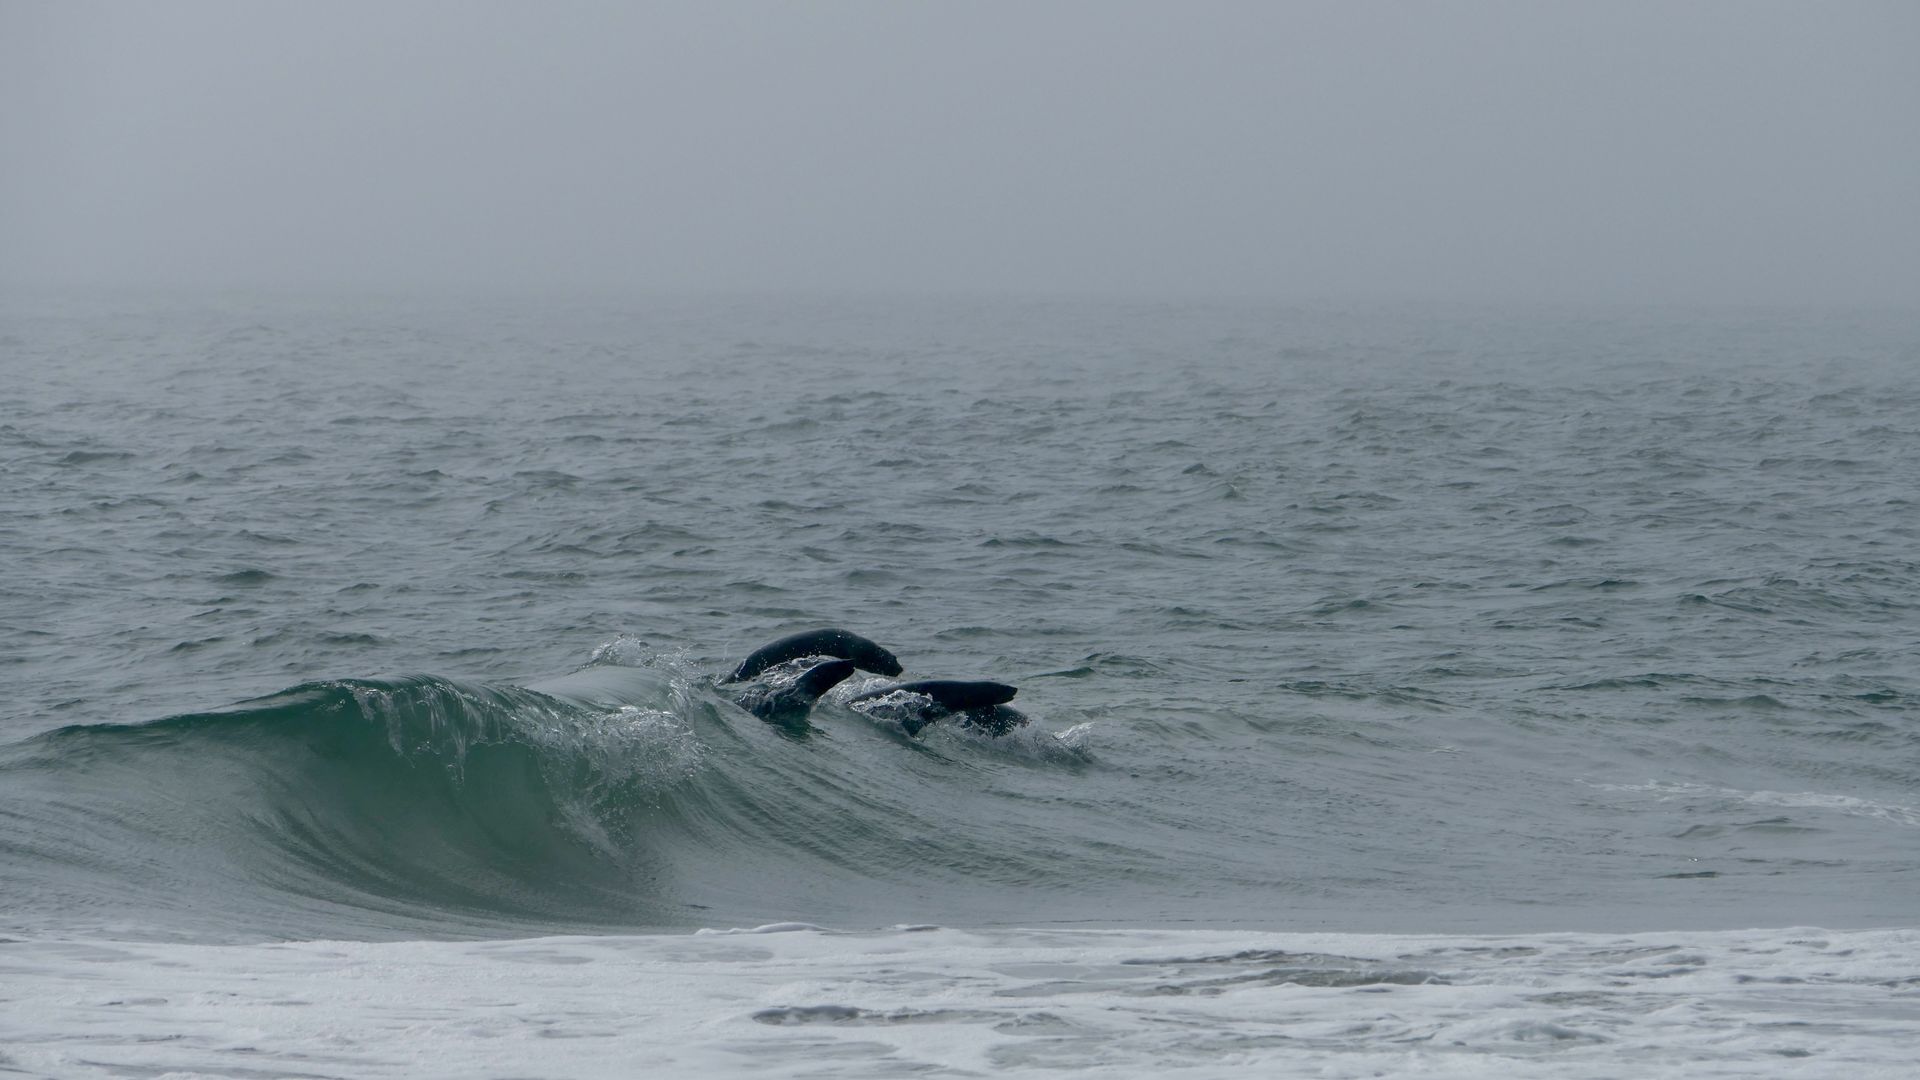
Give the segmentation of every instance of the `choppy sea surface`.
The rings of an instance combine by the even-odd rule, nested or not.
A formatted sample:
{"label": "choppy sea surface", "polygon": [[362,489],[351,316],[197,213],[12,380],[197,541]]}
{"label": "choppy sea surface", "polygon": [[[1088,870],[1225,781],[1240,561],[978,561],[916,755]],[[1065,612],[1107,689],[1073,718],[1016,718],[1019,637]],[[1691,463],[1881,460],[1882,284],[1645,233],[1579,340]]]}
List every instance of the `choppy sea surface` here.
{"label": "choppy sea surface", "polygon": [[[1920,317],[1915,312],[1281,307],[1248,303],[913,299],[482,300],[46,293],[0,300],[0,1071],[53,1076],[512,1076],[1140,1072],[1593,1076],[1905,1076],[1920,1027]],[[799,739],[738,710],[716,679],[761,641],[813,626],[845,626],[890,646],[913,676],[1013,682],[1031,725],[1001,739],[939,723],[917,736],[847,706],[863,676],[823,700]]]}

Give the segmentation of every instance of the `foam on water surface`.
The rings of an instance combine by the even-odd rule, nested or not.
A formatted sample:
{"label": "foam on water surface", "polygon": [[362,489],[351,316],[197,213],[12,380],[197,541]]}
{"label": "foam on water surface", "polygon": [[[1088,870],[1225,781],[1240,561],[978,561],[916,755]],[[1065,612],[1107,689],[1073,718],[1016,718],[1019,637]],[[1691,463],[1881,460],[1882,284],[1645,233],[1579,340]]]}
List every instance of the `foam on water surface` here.
{"label": "foam on water surface", "polygon": [[1920,932],[1805,929],[1481,937],[1159,931],[959,930],[918,926],[855,934],[773,923],[747,932],[463,942],[307,942],[256,947],[21,940],[0,946],[7,1005],[0,1013],[0,1068],[44,1076],[452,1077],[1054,1075],[1227,1075],[1599,1078],[1624,1076],[1889,1078],[1911,1076],[1911,1050],[1920,1035]]}

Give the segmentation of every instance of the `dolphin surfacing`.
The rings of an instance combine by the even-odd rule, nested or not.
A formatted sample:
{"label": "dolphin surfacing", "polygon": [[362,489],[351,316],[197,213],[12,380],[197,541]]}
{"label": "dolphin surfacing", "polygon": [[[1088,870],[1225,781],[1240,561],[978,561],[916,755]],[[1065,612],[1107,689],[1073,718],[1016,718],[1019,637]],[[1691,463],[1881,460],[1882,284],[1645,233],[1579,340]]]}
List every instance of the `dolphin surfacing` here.
{"label": "dolphin surfacing", "polygon": [[725,679],[729,682],[748,681],[769,668],[802,657],[821,656],[850,661],[858,669],[889,677],[899,675],[903,669],[895,655],[869,639],[841,629],[827,628],[790,635],[764,645],[750,653]]}
{"label": "dolphin surfacing", "polygon": [[[917,736],[927,726],[946,717],[957,716],[961,725],[999,736],[1028,723],[1030,718],[1006,705],[1017,693],[1017,687],[993,681],[923,680],[884,686],[854,694],[846,703],[857,709],[865,702],[878,702],[894,694],[908,695],[897,703],[888,702],[883,711],[894,716],[909,735]],[[917,698],[929,699],[922,704]]]}
{"label": "dolphin surfacing", "polygon": [[735,702],[760,719],[793,732],[803,732],[808,729],[807,717],[818,698],[853,673],[856,664],[844,658],[826,661],[809,668],[788,685],[775,689],[765,688],[750,690]]}
{"label": "dolphin surfacing", "polygon": [[956,712],[999,705],[1011,701],[1017,693],[1017,688],[1007,684],[989,681],[933,680],[922,680],[890,685],[862,692],[848,699],[849,704],[873,699],[899,692],[915,694],[931,698],[939,707]]}
{"label": "dolphin surfacing", "polygon": [[[755,649],[722,681],[734,683],[750,682],[777,666],[809,657],[830,658],[810,667],[784,686],[755,685],[735,699],[739,705],[759,718],[797,735],[810,730],[807,717],[818,698],[858,669],[894,678],[904,670],[895,655],[871,640],[842,629],[826,628],[789,635]],[[1025,715],[1005,705],[1017,695],[1016,687],[995,681],[934,679],[889,684],[857,693],[843,702],[861,712],[897,720],[908,734],[916,736],[931,723],[950,717],[963,726],[998,736],[1030,722]]]}

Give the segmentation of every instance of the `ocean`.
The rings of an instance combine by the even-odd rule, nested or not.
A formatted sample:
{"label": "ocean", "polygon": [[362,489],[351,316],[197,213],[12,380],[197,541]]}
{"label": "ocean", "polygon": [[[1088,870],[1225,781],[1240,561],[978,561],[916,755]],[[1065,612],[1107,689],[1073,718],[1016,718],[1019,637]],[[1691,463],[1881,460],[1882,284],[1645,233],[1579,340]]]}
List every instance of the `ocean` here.
{"label": "ocean", "polygon": [[[1920,1022],[1920,315],[1910,311],[1462,307],[980,297],[423,298],[63,291],[8,295],[0,310],[0,1073],[58,1077],[449,1077],[1053,1075],[1908,1077]],[[746,651],[786,633],[835,625],[892,648],[911,677],[1002,680],[1032,723],[1001,738],[938,722],[917,736],[850,706],[864,673],[826,695],[801,738],[739,710],[719,680]],[[543,692],[570,679],[606,688],[597,698]]]}

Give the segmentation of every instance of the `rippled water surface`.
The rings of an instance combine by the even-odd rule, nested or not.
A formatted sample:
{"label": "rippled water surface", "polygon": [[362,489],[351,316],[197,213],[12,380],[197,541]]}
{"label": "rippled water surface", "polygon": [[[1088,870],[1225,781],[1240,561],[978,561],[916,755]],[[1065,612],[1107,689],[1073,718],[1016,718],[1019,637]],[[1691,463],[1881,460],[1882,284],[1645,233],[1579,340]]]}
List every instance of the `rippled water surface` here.
{"label": "rippled water surface", "polygon": [[[0,320],[0,861],[0,919],[15,932],[63,928],[224,939],[670,928],[791,919],[854,927],[913,922],[1423,931],[1912,924],[1920,910],[1920,556],[1920,328],[1905,314],[1302,309],[1182,303],[719,300],[585,304],[60,296],[10,299]],[[711,680],[752,646],[788,630],[843,625],[891,646],[914,675],[1014,682],[1033,727],[1002,741],[937,727],[915,741],[830,699],[812,739],[789,740],[732,707]],[[556,702],[521,688],[593,662],[637,671],[617,706]]]}

